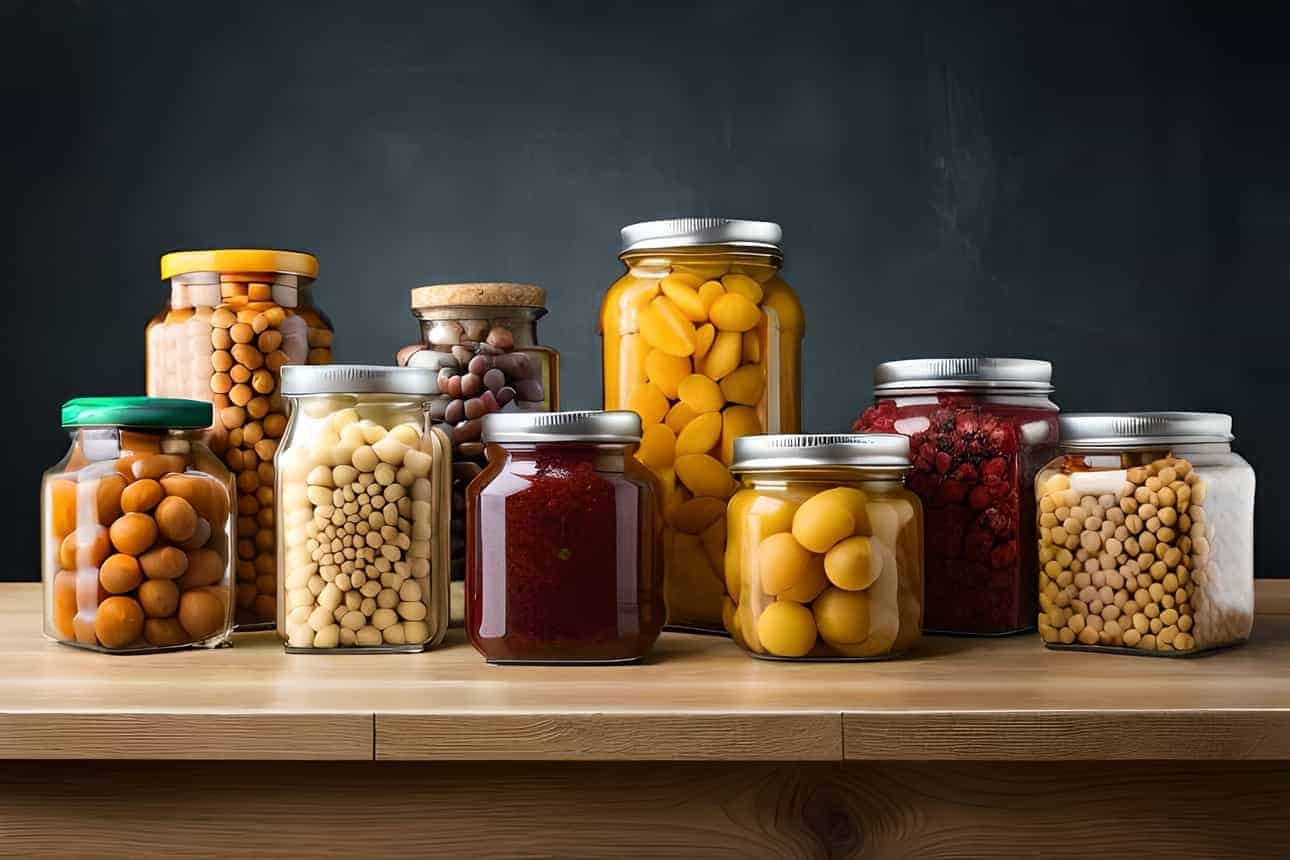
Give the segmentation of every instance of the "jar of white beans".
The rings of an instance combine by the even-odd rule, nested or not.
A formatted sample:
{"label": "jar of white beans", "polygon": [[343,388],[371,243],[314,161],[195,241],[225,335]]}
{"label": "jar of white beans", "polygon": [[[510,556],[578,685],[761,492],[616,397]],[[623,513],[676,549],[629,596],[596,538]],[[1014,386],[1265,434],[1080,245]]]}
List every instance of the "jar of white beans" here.
{"label": "jar of white beans", "polygon": [[1254,612],[1253,519],[1255,476],[1250,464],[1233,451],[1230,415],[1169,412],[1165,413],[1075,414],[1060,416],[1061,453],[1036,476],[1039,577],[1038,629],[1048,647],[1165,656],[1186,656],[1245,641],[1251,632]]}
{"label": "jar of white beans", "polygon": [[325,367],[289,366],[283,369],[283,393],[291,406],[291,417],[278,454],[276,488],[277,566],[280,571],[278,630],[290,652],[315,652],[336,649],[379,651],[422,651],[442,641],[448,622],[448,597],[451,445],[446,432],[429,424],[429,402],[438,390],[434,370],[350,365]]}

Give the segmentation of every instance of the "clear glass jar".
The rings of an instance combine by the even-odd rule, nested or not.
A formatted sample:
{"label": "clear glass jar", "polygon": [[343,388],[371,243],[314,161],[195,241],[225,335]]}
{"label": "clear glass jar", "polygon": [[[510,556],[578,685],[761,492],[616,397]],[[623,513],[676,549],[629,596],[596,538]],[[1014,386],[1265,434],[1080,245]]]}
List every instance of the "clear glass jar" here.
{"label": "clear glass jar", "polygon": [[910,437],[912,468],[907,485],[922,499],[926,520],[926,584],[925,629],[928,633],[1002,635],[1031,629],[1037,604],[1034,554],[1025,550],[1033,544],[1035,519],[1032,486],[1034,475],[1056,449],[1058,408],[1051,400],[1051,365],[1045,361],[1004,358],[955,358],[894,361],[881,364],[875,369],[875,403],[856,420],[852,429],[861,432],[899,433]]}
{"label": "clear glass jar", "polygon": [[729,471],[735,439],[746,435],[800,430],[800,346],[805,326],[797,295],[781,277],[781,228],[774,223],[706,218],[686,218],[636,224],[623,228],[621,258],[628,270],[607,292],[601,310],[605,409],[631,409],[640,415],[646,429],[638,456],[659,476],[664,491],[666,592],[669,626],[715,632],[723,631],[721,567],[695,548],[701,543],[720,548],[725,540],[725,502],[736,488]]}
{"label": "clear glass jar", "polygon": [[335,649],[416,652],[439,644],[448,626],[448,510],[450,446],[445,432],[428,424],[428,402],[434,391],[435,375],[429,370],[335,364],[329,367],[289,366],[283,370],[282,391],[291,404],[291,417],[279,453],[276,489],[277,517],[283,531],[277,547],[277,565],[283,572],[278,599],[278,631],[290,652],[308,653]]}
{"label": "clear glass jar", "polygon": [[167,304],[147,325],[147,393],[151,396],[184,397],[211,401],[215,411],[207,442],[235,475],[238,513],[236,524],[237,629],[271,629],[277,614],[277,579],[273,514],[274,454],[286,425],[286,408],[279,389],[281,368],[287,364],[330,364],[334,331],[328,318],[312,303],[312,284],[318,273],[318,261],[311,255],[286,251],[229,249],[170,253],[161,258],[161,277],[171,283]]}
{"label": "clear glass jar", "polygon": [[755,657],[789,660],[881,660],[907,651],[920,641],[922,630],[923,576],[922,508],[917,497],[903,486],[909,467],[909,443],[903,435],[871,434],[867,435],[770,435],[743,437],[735,443],[733,470],[741,483],[728,508],[728,541],[723,560],[714,546],[703,544],[713,563],[723,562],[726,595],[723,614],[727,628],[737,643]]}
{"label": "clear glass jar", "polygon": [[233,477],[203,443],[200,432],[211,424],[211,407],[207,402],[139,397],[74,398],[62,406],[62,426],[70,431],[72,443],[67,455],[43,475],[41,494],[45,635],[62,643],[104,652],[134,653],[217,646],[226,642],[233,624],[232,517]]}
{"label": "clear glass jar", "polygon": [[640,419],[631,412],[568,412],[544,414],[491,414],[484,419],[483,432],[489,464],[468,488],[468,534],[465,627],[473,646],[491,663],[620,663],[638,661],[656,641],[666,619],[662,593],[661,520],[656,479],[632,456],[641,437]]}
{"label": "clear glass jar", "polygon": [[432,420],[446,424],[453,442],[453,491],[452,572],[454,580],[464,577],[466,537],[466,486],[486,465],[480,431],[482,416],[497,411],[551,411],[559,408],[559,353],[537,341],[536,323],[546,314],[545,291],[537,286],[514,283],[463,283],[421,287],[411,290],[412,311],[421,323],[421,342],[401,349],[396,359],[401,366],[433,368],[438,374],[438,394],[431,406]]}
{"label": "clear glass jar", "polygon": [[1245,641],[1251,632],[1254,615],[1254,470],[1231,450],[1231,416],[1202,413],[1065,414],[1060,420],[1061,453],[1041,470],[1034,484],[1038,502],[1039,632],[1048,647],[1161,656],[1186,656]]}

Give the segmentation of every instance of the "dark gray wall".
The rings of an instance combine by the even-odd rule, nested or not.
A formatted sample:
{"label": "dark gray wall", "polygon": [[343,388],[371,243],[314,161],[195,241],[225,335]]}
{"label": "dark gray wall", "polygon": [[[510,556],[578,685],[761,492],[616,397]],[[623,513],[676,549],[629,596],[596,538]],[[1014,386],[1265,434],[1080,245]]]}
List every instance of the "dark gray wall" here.
{"label": "dark gray wall", "polygon": [[843,429],[867,400],[875,361],[921,354],[991,353],[1049,357],[1056,366],[1057,399],[1065,409],[1207,409],[1233,412],[1239,448],[1259,469],[1260,574],[1286,576],[1288,495],[1276,489],[1286,454],[1288,274],[1287,64],[1279,24],[1237,4],[872,2],[546,3],[121,3],[50,1],[2,4],[6,231],[4,362],[15,412],[3,450],[10,484],[9,556],[0,578],[35,579],[38,475],[64,451],[56,407],[68,396],[142,391],[144,322],[163,300],[156,257],[169,248],[260,245],[311,249],[322,259],[318,298],[337,323],[339,360],[382,363],[414,336],[406,290],[424,282],[470,279],[527,279],[549,288],[552,308],[541,335],[564,352],[566,405],[596,407],[600,394],[596,307],[617,272],[617,227],[631,221],[686,213],[768,218],[784,224],[788,273],[807,310],[805,415],[809,429]]}

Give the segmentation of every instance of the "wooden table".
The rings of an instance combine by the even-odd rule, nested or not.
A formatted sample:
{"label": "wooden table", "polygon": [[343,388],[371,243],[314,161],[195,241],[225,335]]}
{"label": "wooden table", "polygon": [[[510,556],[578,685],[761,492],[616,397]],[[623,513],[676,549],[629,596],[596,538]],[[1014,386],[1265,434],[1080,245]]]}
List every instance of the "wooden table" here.
{"label": "wooden table", "polygon": [[453,630],[444,648],[424,655],[286,655],[273,634],[239,635],[234,648],[150,656],[104,656],[57,645],[41,638],[38,585],[0,585],[0,760],[0,854],[198,855],[349,856],[459,854],[746,856],[980,856],[1009,852],[1056,856],[1150,851],[1185,856],[1287,856],[1290,837],[1290,581],[1263,581],[1258,586],[1259,620],[1249,645],[1198,659],[1168,660],[1045,651],[1033,635],[990,640],[928,638],[915,657],[886,663],[789,665],[751,660],[724,638],[665,634],[648,663],[633,667],[490,667]]}

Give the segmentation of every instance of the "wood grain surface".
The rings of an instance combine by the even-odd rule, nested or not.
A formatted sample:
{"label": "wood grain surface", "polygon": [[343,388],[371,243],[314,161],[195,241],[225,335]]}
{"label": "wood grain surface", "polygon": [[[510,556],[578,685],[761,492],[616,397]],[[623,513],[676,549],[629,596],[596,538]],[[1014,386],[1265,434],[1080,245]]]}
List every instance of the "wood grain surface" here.
{"label": "wood grain surface", "polygon": [[231,649],[143,656],[100,655],[59,645],[41,637],[38,586],[0,585],[0,755],[18,758],[169,758],[402,759],[739,760],[904,759],[1121,760],[1128,754],[1140,759],[1290,759],[1290,580],[1258,583],[1260,614],[1249,644],[1201,658],[1174,660],[1048,651],[1031,635],[985,640],[929,636],[911,658],[868,664],[791,664],[753,660],[724,638],[667,633],[643,665],[618,667],[500,667],[486,665],[454,629],[441,649],[418,655],[286,655],[273,633],[240,635]]}
{"label": "wood grain surface", "polygon": [[0,854],[7,856],[359,857],[428,856],[981,858],[998,856],[1075,857],[1284,857],[1290,842],[1290,763],[1145,763],[1126,758],[1115,762],[762,764],[640,763],[631,766],[591,763],[190,763],[20,763],[0,768]]}

